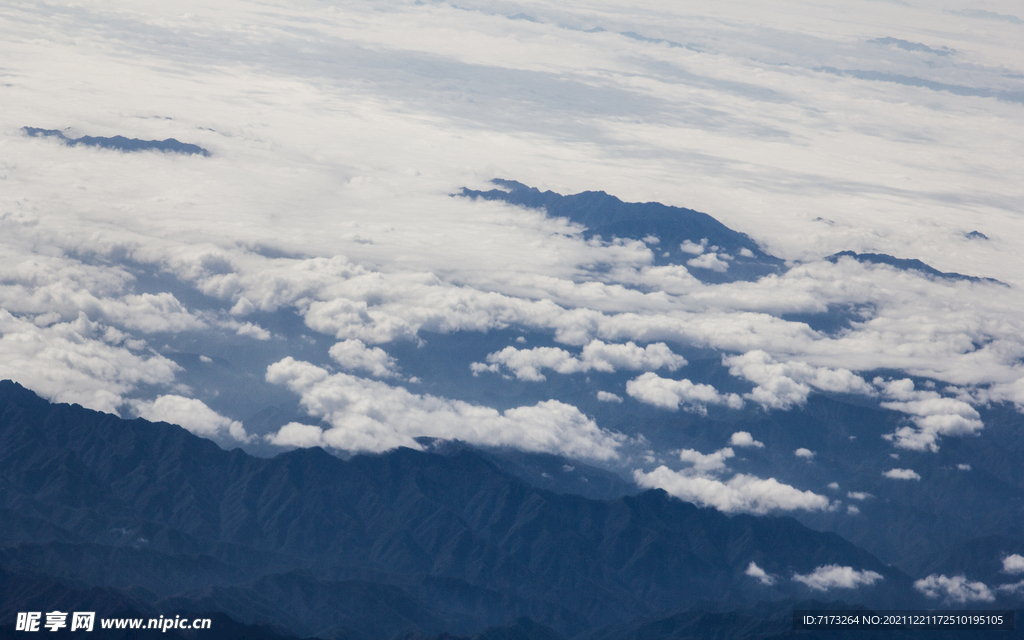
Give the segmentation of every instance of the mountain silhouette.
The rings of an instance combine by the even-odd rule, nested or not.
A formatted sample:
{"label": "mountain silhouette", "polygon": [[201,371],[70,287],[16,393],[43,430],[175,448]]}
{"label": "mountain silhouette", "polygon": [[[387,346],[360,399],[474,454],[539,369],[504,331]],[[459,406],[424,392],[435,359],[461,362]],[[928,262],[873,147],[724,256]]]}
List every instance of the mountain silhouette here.
{"label": "mountain silhouette", "polygon": [[[672,498],[659,489],[602,501],[529,486],[468,447],[452,447],[447,454],[404,449],[343,460],[319,448],[295,450],[267,459],[225,450],[174,425],[122,419],[73,405],[51,404],[14,382],[0,382],[0,494],[4,511],[0,532],[0,566],[12,574],[41,575],[59,583],[115,590],[136,604],[160,611],[218,611],[243,624],[265,624],[299,636],[389,638],[405,633],[456,633],[470,635],[526,617],[566,637],[604,626],[669,615],[698,600],[741,604],[809,595],[808,587],[789,578],[831,564],[878,572],[884,579],[872,586],[844,590],[845,594],[876,605],[915,601],[908,577],[835,534],[812,531],[789,517],[730,516]],[[779,580],[769,587],[745,573],[752,561]]]}

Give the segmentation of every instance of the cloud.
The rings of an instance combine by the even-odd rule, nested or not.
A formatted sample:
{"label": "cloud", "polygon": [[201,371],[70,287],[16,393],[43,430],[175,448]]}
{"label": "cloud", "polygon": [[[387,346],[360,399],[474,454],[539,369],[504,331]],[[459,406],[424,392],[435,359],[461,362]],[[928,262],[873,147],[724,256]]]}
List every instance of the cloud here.
{"label": "cloud", "polygon": [[771,575],[761,568],[752,560],[743,574],[757,579],[762,585],[771,586],[777,582],[778,578],[777,576]]}
{"label": "cloud", "polygon": [[597,399],[602,402],[607,402],[622,403],[623,399],[619,396],[613,393],[601,390],[597,392]]}
{"label": "cloud", "polygon": [[813,388],[823,391],[872,395],[876,392],[871,385],[847,369],[832,369],[825,367],[815,367],[803,362],[776,362],[772,356],[761,350],[754,350],[741,355],[723,357],[723,363],[730,368],[730,374],[754,382],[757,386],[749,393],[744,396],[768,409],[787,409],[804,403]]}
{"label": "cloud", "polygon": [[677,380],[662,378],[651,371],[627,382],[626,389],[628,395],[644,403],[675,411],[682,407],[687,410],[706,414],[706,405],[723,405],[733,409],[741,409],[744,403],[737,394],[720,394],[713,386],[702,384],[695,384],[687,379]]}
{"label": "cloud", "polygon": [[247,442],[252,438],[246,432],[242,423],[218,414],[200,400],[176,395],[162,395],[152,401],[133,400],[130,404],[136,415],[150,421],[162,421],[181,426],[196,435],[209,438],[228,436],[238,442]]}
{"label": "cloud", "polygon": [[874,497],[872,494],[864,492],[851,492],[853,491],[847,493],[847,497],[854,500],[863,501]]}
{"label": "cloud", "polygon": [[12,378],[51,401],[77,403],[89,408],[115,414],[126,398],[142,385],[164,385],[172,383],[179,367],[173,361],[145,350],[145,343],[132,340],[130,336],[116,329],[91,320],[83,312],[70,322],[57,322],[41,327],[30,321],[14,316],[0,308],[0,378]]}
{"label": "cloud", "polygon": [[269,434],[264,437],[266,441],[274,445],[303,448],[307,448],[319,446],[324,447],[330,446],[324,438],[324,432],[321,427],[294,422],[290,422],[280,428],[277,432]]}
{"label": "cloud", "polygon": [[1024,593],[1024,580],[1016,583],[1010,583],[1001,585],[995,588],[997,591],[1007,593],[1014,595],[1021,593]]}
{"label": "cloud", "polygon": [[[507,20],[474,6],[428,3],[378,12],[351,3],[323,13],[296,4],[286,15],[239,3],[213,20],[163,9],[145,15],[83,7],[8,13],[0,46],[8,76],[32,80],[5,86],[5,117],[16,124],[0,135],[9,160],[0,164],[0,306],[15,320],[4,336],[2,372],[54,398],[112,411],[144,386],[173,389],[176,366],[143,345],[148,341],[219,340],[221,327],[261,340],[271,335],[254,321],[227,325],[226,320],[258,313],[298,314],[308,329],[374,349],[429,333],[516,328],[549,332],[561,344],[580,348],[592,341],[683,344],[744,355],[729,366],[756,386],[747,399],[776,410],[800,406],[814,390],[864,393],[853,372],[892,368],[962,386],[978,401],[1024,402],[1022,295],[1017,261],[1024,229],[1014,216],[1020,200],[1015,118],[1001,101],[815,72],[823,67],[859,69],[1015,96],[1023,85],[1004,71],[1016,40],[958,29],[960,17],[908,6],[886,16],[890,23],[957,35],[956,47],[973,57],[930,65],[863,43],[862,24],[837,21],[824,5],[766,29],[761,8],[727,27],[667,2],[645,14],[612,10],[600,14],[607,34],[560,28],[596,19],[575,7],[531,6],[541,23]],[[587,240],[580,227],[516,207],[448,198],[462,185],[479,186],[499,173],[563,193],[602,189],[632,201],[656,200],[705,209],[791,264],[786,274],[726,285],[702,286],[680,265],[656,266],[649,246]],[[145,157],[54,145],[15,132],[21,124],[73,128],[84,134],[184,139],[212,149],[212,158]],[[887,398],[909,421],[891,436],[896,446],[934,450],[944,437],[980,432],[978,420],[960,405],[913,405],[926,399]],[[889,268],[824,263],[818,258],[845,249],[918,257],[945,270],[990,275],[1015,284],[996,296],[988,286],[933,281]],[[608,47],[612,33],[665,34],[696,45],[686,61],[653,42],[628,40]],[[676,381],[656,402],[698,410],[712,403]],[[696,268],[739,268],[715,248],[688,242]],[[980,249],[963,240],[963,210],[993,238]],[[85,68],[119,70],[82,85],[76,65],[51,65],[54,58],[79,60]],[[139,266],[180,280],[167,286],[134,278]],[[836,329],[814,329],[814,318],[845,318]],[[317,38],[287,25],[311,19],[317,23]],[[99,333],[74,328],[82,312]]]}
{"label": "cloud", "polygon": [[860,513],[860,509],[854,505],[848,505],[847,508],[847,513],[850,515],[859,515]]}
{"label": "cloud", "polygon": [[887,478],[902,480],[920,480],[921,476],[913,470],[908,469],[894,468],[883,473],[882,475]]}
{"label": "cloud", "polygon": [[396,360],[379,347],[367,347],[360,339],[349,339],[337,343],[330,348],[329,355],[344,369],[350,371],[361,370],[373,376],[385,378],[398,376]]}
{"label": "cloud", "polygon": [[734,451],[730,448],[723,448],[711,454],[703,454],[695,450],[687,449],[680,451],[679,455],[680,461],[690,464],[693,471],[702,475],[712,472],[718,472],[726,469],[725,460],[735,457]]}
{"label": "cloud", "polygon": [[501,411],[461,401],[411,393],[404,388],[343,373],[331,374],[325,369],[288,357],[268,367],[266,378],[269,383],[284,385],[300,396],[300,402],[307,412],[332,425],[317,438],[313,430],[302,425],[292,426],[268,437],[268,441],[296,446],[310,442],[348,451],[384,451],[400,446],[421,448],[414,438],[420,436],[456,439],[479,445],[512,446],[529,451],[540,451],[600,460],[615,459],[625,436],[604,430],[573,406],[553,400]]}
{"label": "cloud", "polygon": [[809,460],[813,459],[815,456],[815,452],[805,448],[799,448],[794,451],[795,456]]}
{"label": "cloud", "polygon": [[656,343],[641,347],[632,342],[624,344],[607,344],[597,339],[584,346],[578,358],[560,348],[544,347],[522,350],[509,346],[501,351],[489,354],[486,359],[488,364],[472,363],[470,368],[476,373],[487,371],[498,372],[502,366],[511,370],[518,379],[542,382],[545,378],[540,369],[550,369],[562,374],[567,374],[594,371],[612,373],[619,369],[632,370],[651,370],[665,368],[672,372],[686,364],[684,358],[673,353],[665,343]]}
{"label": "cloud", "polygon": [[763,514],[773,511],[791,511],[795,510],[820,511],[829,508],[829,499],[809,491],[801,491],[791,486],[779,482],[773,478],[763,479],[748,474],[736,474],[726,482],[713,477],[674,471],[665,466],[660,466],[647,474],[637,469],[633,474],[634,481],[642,487],[663,489],[672,495],[702,506],[711,506],[727,513],[745,512]]}
{"label": "cloud", "polygon": [[717,272],[723,273],[727,271],[729,267],[728,261],[730,257],[724,254],[706,253],[696,258],[691,259],[686,262],[687,266],[704,269],[708,269]]}
{"label": "cloud", "polygon": [[900,448],[922,451],[926,450],[934,452],[939,450],[938,442],[941,437],[976,435],[984,426],[976,409],[963,400],[939,396],[938,392],[927,390],[915,390],[913,380],[903,379],[882,384],[884,394],[892,400],[880,403],[882,407],[912,415],[913,427],[907,426],[899,427],[894,433],[884,436]]}
{"label": "cloud", "polygon": [[750,447],[763,448],[765,445],[761,442],[755,440],[749,432],[744,431],[740,431],[732,434],[728,442],[729,445],[736,447]]}
{"label": "cloud", "polygon": [[707,243],[707,239],[703,239],[700,244],[694,243],[689,240],[685,240],[680,246],[680,248],[683,252],[698,256],[704,253]]}
{"label": "cloud", "polygon": [[1002,561],[1003,567],[1003,572],[1011,574],[1017,574],[1024,573],[1024,556],[1017,554],[1012,554],[1005,557]]}
{"label": "cloud", "polygon": [[964,575],[949,577],[938,574],[931,574],[926,578],[915,581],[914,588],[930,598],[942,598],[948,602],[964,603],[971,602],[991,602],[996,598],[989,588],[982,582],[969,582]]}
{"label": "cloud", "polygon": [[884,579],[882,575],[876,572],[868,570],[858,571],[849,566],[841,566],[833,564],[816,568],[811,574],[803,575],[796,574],[792,577],[794,581],[800,582],[817,591],[827,591],[833,589],[851,589],[863,586],[871,586],[876,582]]}

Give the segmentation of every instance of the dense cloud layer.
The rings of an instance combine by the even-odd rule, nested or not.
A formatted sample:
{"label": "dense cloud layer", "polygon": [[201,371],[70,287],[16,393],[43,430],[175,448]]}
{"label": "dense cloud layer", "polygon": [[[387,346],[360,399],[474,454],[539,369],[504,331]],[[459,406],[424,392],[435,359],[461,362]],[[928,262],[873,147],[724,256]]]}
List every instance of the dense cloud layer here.
{"label": "dense cloud layer", "polygon": [[[624,441],[566,397],[504,410],[410,392],[394,344],[419,344],[427,334],[512,329],[549,335],[560,346],[491,348],[460,365],[536,383],[555,374],[631,372],[625,386],[598,392],[604,408],[638,402],[668,410],[797,409],[814,393],[854,394],[906,417],[888,437],[895,448],[934,453],[948,437],[985,437],[979,407],[991,401],[1024,404],[1020,199],[1024,196],[1019,30],[1012,2],[992,1],[984,11],[949,13],[960,5],[856,4],[841,17],[827,5],[749,3],[741,13],[717,3],[641,3],[459,2],[327,6],[299,0],[266,5],[231,0],[182,12],[179,7],[9,5],[0,8],[4,110],[0,132],[0,372],[54,400],[177,421],[198,433],[247,440],[242,403],[231,413],[183,382],[183,345],[219,343],[229,335],[275,356],[267,379],[294,391],[319,425],[291,422],[269,436],[276,444],[380,451],[428,435],[614,460]],[[788,262],[788,271],[756,281],[705,286],[692,273],[732,273],[745,256],[688,240],[685,264],[658,264],[665,243],[656,238],[588,238],[581,226],[509,205],[450,197],[464,186],[480,188],[498,176],[565,193],[602,189],[629,201],[657,201],[707,211]],[[827,499],[769,479],[701,474],[694,469],[637,471],[642,482],[727,510],[825,509]],[[209,149],[210,157],[76,147],[22,133],[24,125],[61,130],[69,137],[93,135],[179,140]],[[851,258],[822,259],[845,249],[921,259],[942,271],[998,278],[1009,285],[937,279]],[[741,396],[699,381],[681,354],[691,348],[718,351],[730,375],[750,390]],[[321,344],[305,333],[331,341],[313,366],[295,344]],[[294,335],[282,336],[269,322],[295,316]],[[892,469],[889,479],[921,479],[912,469]],[[936,380],[935,388],[917,388],[904,374]],[[761,444],[738,431],[730,447]],[[874,370],[905,372],[867,382]]]}

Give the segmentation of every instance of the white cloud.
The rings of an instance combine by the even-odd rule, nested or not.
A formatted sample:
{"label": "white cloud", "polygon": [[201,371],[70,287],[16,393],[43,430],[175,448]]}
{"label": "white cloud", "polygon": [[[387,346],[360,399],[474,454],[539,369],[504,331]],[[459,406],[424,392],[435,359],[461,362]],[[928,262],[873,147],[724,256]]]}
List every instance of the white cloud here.
{"label": "white cloud", "polygon": [[864,492],[851,492],[853,491],[847,493],[847,497],[854,500],[863,501],[874,497],[872,494]]}
{"label": "white cloud", "polygon": [[247,442],[252,438],[246,432],[242,423],[218,414],[200,400],[176,395],[162,395],[152,401],[133,400],[130,404],[136,415],[150,421],[161,421],[178,425],[197,435],[208,438],[219,437],[226,435],[239,442]]}
{"label": "white cloud", "polygon": [[799,448],[794,451],[795,456],[809,460],[815,458],[815,452],[812,451],[806,448]]}
{"label": "white cloud", "polygon": [[0,309],[0,378],[12,378],[51,401],[75,403],[97,410],[114,414],[127,397],[141,385],[163,385],[172,383],[179,366],[167,358],[147,352],[120,331],[91,320],[82,312],[71,322],[59,322],[42,327]]}
{"label": "white cloud", "polygon": [[1002,561],[1003,567],[1003,571],[1010,574],[1015,574],[1024,573],[1024,556],[1017,554],[1012,554],[1005,557]]}
{"label": "white cloud", "polygon": [[704,253],[707,243],[707,239],[702,239],[700,245],[689,240],[685,240],[680,246],[680,248],[683,252],[698,256]]}
{"label": "white cloud", "polygon": [[474,444],[514,446],[527,451],[541,451],[602,460],[615,458],[624,439],[622,435],[604,430],[573,406],[552,400],[499,412],[491,408],[433,396],[414,394],[401,387],[390,386],[383,382],[342,373],[332,374],[317,366],[288,357],[268,367],[267,382],[284,385],[300,396],[301,403],[308,413],[329,423],[331,428],[323,431],[318,440],[311,429],[298,425],[272,435],[270,441],[297,446],[301,443],[314,442],[338,449],[353,451],[384,451],[400,446],[420,448],[414,437],[421,436],[458,439]]}
{"label": "white cloud", "polygon": [[765,445],[761,442],[755,440],[749,432],[743,431],[739,431],[732,434],[728,442],[729,445],[736,447],[750,447],[763,448]]}
{"label": "white cloud", "polygon": [[545,381],[541,369],[550,369],[562,374],[596,371],[611,373],[617,370],[652,370],[664,368],[673,371],[685,365],[686,359],[673,353],[665,343],[656,343],[641,347],[632,342],[624,344],[607,344],[597,339],[586,344],[577,358],[564,349],[549,347],[540,347],[521,351],[510,345],[501,351],[489,354],[486,359],[488,364],[472,363],[471,367],[475,374],[486,371],[498,372],[502,366],[511,370],[517,378],[532,381]]}
{"label": "white cloud", "polygon": [[252,338],[263,341],[269,340],[271,336],[270,332],[256,324],[251,322],[247,322],[238,325],[236,329],[236,333],[241,336],[251,337]]}
{"label": "white cloud", "polygon": [[690,464],[692,470],[702,475],[713,472],[718,472],[726,469],[725,460],[735,457],[734,451],[730,448],[723,448],[711,454],[703,454],[695,450],[689,449],[680,450],[679,457],[681,461]]}
{"label": "white cloud", "polygon": [[713,477],[673,471],[663,465],[648,473],[636,470],[633,475],[635,482],[642,487],[660,488],[677,497],[704,506],[711,506],[728,513],[743,512],[762,514],[777,510],[782,511],[804,510],[819,511],[829,508],[829,499],[809,491],[801,491],[791,486],[779,482],[773,478],[763,479],[748,474],[737,474],[725,482]]}
{"label": "white cloud", "polygon": [[860,509],[854,505],[848,505],[847,508],[847,513],[850,515],[859,515],[860,513]]}
{"label": "white cloud", "polygon": [[[1017,41],[1002,31],[965,32],[957,17],[919,7],[885,5],[880,17],[837,16],[826,5],[751,5],[740,19],[711,4],[694,11],[667,3],[602,9],[599,18],[574,6],[536,5],[543,24],[509,21],[475,4],[397,4],[382,12],[344,3],[327,12],[297,3],[276,14],[249,3],[204,7],[185,18],[170,5],[143,14],[90,6],[5,12],[0,50],[9,77],[25,79],[5,88],[7,162],[0,163],[0,304],[19,324],[2,371],[47,395],[111,410],[143,385],[173,385],[174,365],[135,346],[152,334],[227,328],[261,339],[271,335],[254,322],[228,326],[224,318],[280,310],[298,313],[314,331],[374,346],[431,332],[520,328],[551,331],[562,344],[581,347],[592,341],[691,344],[735,353],[762,352],[771,360],[730,364],[757,386],[749,400],[780,409],[800,405],[814,389],[865,393],[852,372],[888,368],[961,385],[978,399],[1024,403],[1022,291],[1017,263],[1024,224],[1014,213],[1022,195],[1016,152],[1024,142],[1016,107],[996,99],[819,72],[822,67],[859,68],[956,85],[1019,93],[1020,81],[1002,73]],[[711,287],[700,285],[680,266],[653,267],[651,249],[638,242],[587,242],[579,227],[514,207],[449,198],[462,184],[479,187],[497,174],[565,193],[602,189],[631,201],[655,200],[706,210],[795,265],[785,275]],[[205,159],[60,147],[16,132],[19,123],[80,129],[83,133],[194,140],[215,152]],[[912,421],[891,436],[898,446],[932,450],[943,437],[979,432],[979,423],[963,406],[892,405]],[[1015,285],[994,295],[990,286],[934,281],[886,267],[817,260],[842,248],[918,257],[945,270],[995,276]],[[923,61],[862,42],[879,18],[895,29],[950,34],[970,58]],[[214,311],[194,313],[169,291],[146,293],[119,261],[179,277]],[[779,316],[822,313],[857,308],[848,326],[829,334]],[[627,29],[696,43],[681,59],[678,51],[616,36]],[[67,331],[80,315],[124,334],[120,343]],[[683,244],[707,268],[725,268],[729,262],[706,244]],[[964,208],[993,241],[969,244],[963,238]],[[560,28],[598,19],[605,33]],[[289,23],[317,24],[316,39]],[[82,85],[82,69],[108,70]],[[270,36],[279,55],[264,56]],[[304,59],[319,60],[315,75]]]}
{"label": "white cloud", "polygon": [[1024,580],[1016,583],[1010,583],[1001,585],[995,588],[1000,592],[1009,593],[1013,595],[1020,593],[1024,593]]}
{"label": "white cloud", "polygon": [[627,382],[626,389],[628,395],[642,402],[670,410],[678,410],[681,406],[687,410],[706,414],[706,405],[723,405],[733,409],[742,409],[743,401],[735,394],[720,394],[712,385],[696,384],[687,379],[677,380],[662,378],[651,371]]}
{"label": "white cloud", "polygon": [[875,393],[874,388],[860,377],[845,369],[832,369],[825,367],[816,367],[803,362],[776,362],[772,356],[761,350],[753,350],[742,355],[723,357],[723,363],[729,367],[732,375],[754,382],[757,386],[745,397],[760,404],[767,409],[787,409],[804,403],[813,388],[823,391],[864,394],[871,395]]}
{"label": "white cloud", "polygon": [[970,464],[961,463],[957,465],[957,469],[959,470],[966,471],[970,471],[972,468]]}
{"label": "white cloud", "polygon": [[337,343],[330,348],[329,355],[344,369],[350,371],[363,371],[373,376],[385,378],[398,376],[396,360],[379,347],[367,347],[360,339],[349,339]]}
{"label": "white cloud", "polygon": [[832,482],[827,485],[828,489],[834,490],[838,490],[841,486],[836,482]]}
{"label": "white cloud", "polygon": [[876,572],[868,570],[855,570],[851,567],[832,564],[816,568],[811,574],[803,575],[797,574],[793,576],[793,580],[800,582],[817,591],[827,591],[833,589],[851,589],[863,586],[871,586],[876,582],[884,579],[882,575]]}
{"label": "white cloud", "polygon": [[964,575],[949,577],[938,574],[932,574],[926,578],[915,581],[914,588],[930,598],[942,598],[949,602],[963,603],[970,602],[990,602],[996,599],[989,588],[982,582],[969,582]]}
{"label": "white cloud", "polygon": [[744,573],[748,576],[755,578],[763,585],[768,586],[774,585],[777,581],[778,577],[767,573],[765,570],[760,567],[753,561],[751,561]]}
{"label": "white cloud", "polygon": [[601,390],[597,392],[597,399],[602,402],[607,402],[622,403],[623,399],[619,396],[613,393]]}
{"label": "white cloud", "polygon": [[307,448],[319,446],[324,447],[329,446],[324,439],[323,429],[317,426],[291,422],[280,428],[277,432],[269,434],[264,437],[266,441],[274,445]]}
{"label": "white cloud", "polygon": [[699,257],[691,259],[686,262],[687,266],[698,268],[711,270],[717,272],[726,272],[729,267],[728,261],[730,257],[724,254],[709,253],[705,253]]}
{"label": "white cloud", "polygon": [[887,478],[902,480],[920,480],[921,476],[913,470],[909,469],[894,468],[883,473],[882,475]]}
{"label": "white cloud", "polygon": [[898,447],[921,451],[928,450],[934,452],[939,450],[938,442],[942,437],[976,435],[984,426],[979,414],[969,403],[957,398],[942,397],[938,392],[929,389],[917,390],[912,380],[906,379],[887,381],[877,377],[874,382],[880,387],[887,401],[881,403],[881,407],[910,414],[915,425],[899,427],[894,433],[884,436]]}

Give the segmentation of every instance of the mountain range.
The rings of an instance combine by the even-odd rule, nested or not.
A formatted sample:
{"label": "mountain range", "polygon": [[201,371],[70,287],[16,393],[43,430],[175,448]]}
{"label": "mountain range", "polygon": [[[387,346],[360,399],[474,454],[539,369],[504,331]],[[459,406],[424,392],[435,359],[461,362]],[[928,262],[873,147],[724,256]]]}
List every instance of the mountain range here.
{"label": "mountain range", "polygon": [[[669,617],[702,601],[731,608],[812,597],[818,592],[792,577],[832,565],[879,574],[875,584],[842,590],[845,597],[873,606],[922,606],[910,577],[833,533],[816,532],[788,517],[729,515],[681,501],[659,490],[601,500],[535,488],[466,446],[438,447],[432,452],[401,448],[388,453],[341,459],[318,448],[294,450],[268,459],[225,450],[172,424],[123,419],[73,405],[49,403],[14,382],[0,382],[0,492],[3,510],[0,555],[5,590],[22,594],[18,599],[4,598],[3,621],[31,607],[49,610],[58,591],[68,607],[81,602],[102,609],[221,614],[242,625],[262,625],[275,633],[326,638],[393,638],[405,634],[477,634],[511,625],[566,638]],[[751,576],[751,562],[773,579]]]}

